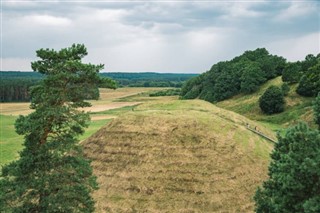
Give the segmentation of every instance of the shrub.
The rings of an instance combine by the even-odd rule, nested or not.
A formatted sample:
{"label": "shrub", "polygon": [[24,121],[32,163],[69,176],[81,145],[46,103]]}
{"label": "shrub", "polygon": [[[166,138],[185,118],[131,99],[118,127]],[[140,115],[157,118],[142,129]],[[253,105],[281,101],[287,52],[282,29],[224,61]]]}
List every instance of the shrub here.
{"label": "shrub", "polygon": [[259,99],[259,105],[262,111],[267,114],[271,114],[278,113],[284,111],[284,107],[285,103],[283,94],[280,88],[276,86],[270,86],[265,92]]}
{"label": "shrub", "polygon": [[283,83],[281,86],[281,89],[284,96],[287,96],[290,90],[290,88],[288,84],[287,83]]}

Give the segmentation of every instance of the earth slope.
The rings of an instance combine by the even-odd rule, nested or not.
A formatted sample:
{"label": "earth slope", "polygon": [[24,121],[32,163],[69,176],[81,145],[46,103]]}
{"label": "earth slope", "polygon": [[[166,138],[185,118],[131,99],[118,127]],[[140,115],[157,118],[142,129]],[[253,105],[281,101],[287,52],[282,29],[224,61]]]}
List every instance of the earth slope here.
{"label": "earth slope", "polygon": [[261,184],[267,177],[267,169],[269,162],[269,153],[273,145],[247,129],[246,125],[256,126],[259,130],[273,137],[272,132],[235,113],[216,107],[212,104],[197,100],[184,101],[176,100],[165,102],[151,102],[138,106],[134,111],[116,119],[101,129],[90,138],[83,142],[86,156],[91,159],[94,172],[98,179],[100,187],[93,195],[96,201],[97,212],[250,212],[254,210],[253,196],[257,186]]}

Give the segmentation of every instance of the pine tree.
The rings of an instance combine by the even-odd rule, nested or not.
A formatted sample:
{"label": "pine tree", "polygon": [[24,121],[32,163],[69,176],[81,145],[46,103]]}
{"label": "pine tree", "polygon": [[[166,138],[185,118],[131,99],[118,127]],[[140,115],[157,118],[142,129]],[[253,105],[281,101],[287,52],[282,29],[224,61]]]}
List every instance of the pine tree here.
{"label": "pine tree", "polygon": [[287,131],[285,137],[278,137],[278,142],[275,146],[274,150],[271,155],[272,161],[269,167],[269,179],[263,183],[263,187],[257,190],[254,198],[256,203],[256,212],[274,213],[281,212],[285,213],[298,212],[320,212],[320,133],[318,130],[310,129],[305,123],[301,123]]}
{"label": "pine tree", "polygon": [[97,99],[100,95],[94,92],[99,83],[112,83],[104,86],[113,86],[112,81],[100,79],[98,74],[104,65],[83,64],[80,60],[88,53],[84,45],[76,44],[58,51],[47,49],[41,49],[36,52],[41,59],[32,63],[32,70],[44,74],[46,78],[38,85],[32,88],[31,95],[31,108],[36,111],[26,116],[20,116],[15,123],[17,133],[25,136],[24,147],[19,159],[3,167],[0,182],[0,212],[94,212],[94,201],[90,195],[93,190],[97,189],[96,179],[92,172],[89,161],[83,157],[81,148],[76,137],[83,132],[89,120],[89,115],[76,109],[80,107],[87,107],[91,104],[84,99],[89,96]]}

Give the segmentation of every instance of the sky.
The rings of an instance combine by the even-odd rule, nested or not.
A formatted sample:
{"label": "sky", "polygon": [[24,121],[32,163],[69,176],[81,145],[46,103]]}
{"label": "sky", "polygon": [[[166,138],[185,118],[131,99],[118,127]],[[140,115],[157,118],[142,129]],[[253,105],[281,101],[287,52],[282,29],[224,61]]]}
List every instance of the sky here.
{"label": "sky", "polygon": [[105,65],[104,72],[151,72],[174,73],[201,73],[209,70],[212,65],[220,61],[230,60],[246,51],[264,47],[272,54],[285,57],[289,61],[303,60],[307,54],[318,54],[320,50],[320,1],[307,0],[303,1],[212,1],[206,0],[194,1],[186,0],[176,1],[164,0],[134,1],[80,0],[76,1],[48,0],[19,1],[1,0],[1,71],[31,71],[31,62],[37,60],[36,51],[41,48],[59,49],[71,46],[74,42],[87,46],[88,54],[82,61],[89,63]]}

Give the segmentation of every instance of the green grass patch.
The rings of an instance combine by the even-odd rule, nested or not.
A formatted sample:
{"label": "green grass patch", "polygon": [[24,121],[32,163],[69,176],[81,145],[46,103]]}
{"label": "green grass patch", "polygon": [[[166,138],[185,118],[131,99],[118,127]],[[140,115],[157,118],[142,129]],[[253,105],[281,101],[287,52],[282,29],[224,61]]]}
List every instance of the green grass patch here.
{"label": "green grass patch", "polygon": [[135,109],[137,105],[133,105],[135,106],[127,106],[119,108],[107,110],[106,111],[94,112],[93,112],[89,114],[100,115],[119,115],[125,113],[125,112],[134,111],[134,107]]}
{"label": "green grass patch", "polygon": [[298,123],[296,122],[301,121],[302,116],[309,110],[312,110],[312,101],[308,100],[306,100],[306,101],[300,104],[298,104],[289,108],[288,106],[284,112],[272,115],[266,115],[260,116],[257,120],[274,124],[281,125],[289,123]]}
{"label": "green grass patch", "polygon": [[312,102],[313,98],[304,97],[297,94],[296,91],[297,84],[290,85],[290,90],[287,97],[285,97],[286,103],[285,111],[281,113],[270,115],[263,114],[259,106],[259,99],[268,87],[272,85],[281,86],[282,82],[281,77],[276,78],[271,80],[261,86],[259,90],[251,94],[241,94],[233,97],[227,100],[222,101],[216,104],[218,106],[225,109],[230,110],[243,115],[248,118],[256,121],[261,122],[272,128],[273,130],[278,131],[283,135],[283,129],[291,125],[298,123],[299,121],[303,121],[307,122],[310,126],[314,126],[313,118],[309,115],[312,114]]}
{"label": "green grass patch", "polygon": [[19,157],[18,153],[23,147],[22,142],[23,144],[23,136],[17,134],[15,131],[14,123],[17,118],[17,116],[12,116],[0,115],[0,166],[2,166],[6,164]]}
{"label": "green grass patch", "polygon": [[[7,164],[16,159],[19,157],[19,153],[23,148],[24,137],[22,135],[18,135],[15,131],[15,127],[14,126],[15,120],[19,117],[15,116],[0,115],[0,166]],[[91,121],[88,128],[85,129],[85,133],[83,135],[79,136],[79,140],[83,140],[89,137],[97,131],[103,126],[107,124],[107,123],[111,121],[111,119],[103,119],[105,120],[101,120]]]}
{"label": "green grass patch", "polygon": [[105,120],[100,120],[94,121],[90,121],[89,127],[85,129],[85,133],[83,135],[79,136],[79,140],[84,140],[88,138],[93,134],[96,132],[102,127],[111,121],[113,119],[107,119]]}

